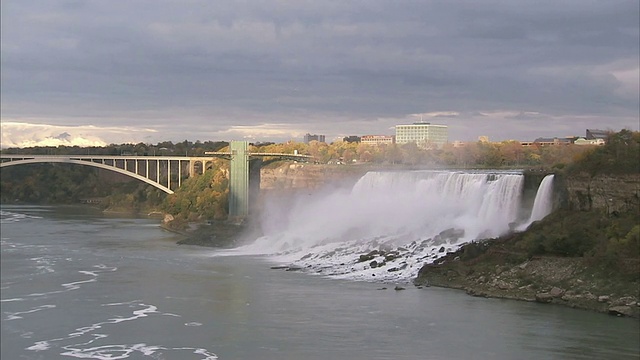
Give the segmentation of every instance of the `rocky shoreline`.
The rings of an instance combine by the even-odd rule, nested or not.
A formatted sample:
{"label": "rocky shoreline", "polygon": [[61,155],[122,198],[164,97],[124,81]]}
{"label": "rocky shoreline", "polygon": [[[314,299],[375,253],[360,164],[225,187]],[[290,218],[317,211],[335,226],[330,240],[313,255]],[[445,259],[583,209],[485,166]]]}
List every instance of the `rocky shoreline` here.
{"label": "rocky shoreline", "polygon": [[[460,260],[465,247],[440,259],[437,263],[425,265],[413,283],[417,286],[436,286],[463,290],[471,296],[508,299],[559,305],[611,314],[617,316],[640,317],[640,302],[638,296],[638,281],[621,280],[616,274],[607,273],[593,263],[593,259],[556,257],[535,257],[523,259],[523,254],[502,252],[498,249],[490,249],[483,255],[470,261]],[[630,273],[638,274],[638,262],[633,260],[626,264]]]}
{"label": "rocky shoreline", "polygon": [[232,248],[241,244],[243,240],[250,236],[258,237],[255,233],[251,231],[252,227],[246,223],[241,224],[225,221],[212,221],[201,223],[190,223],[185,226],[181,226],[174,224],[174,217],[167,213],[160,225],[165,230],[181,235],[183,238],[178,240],[177,244],[182,245],[194,245],[206,247],[225,248]]}

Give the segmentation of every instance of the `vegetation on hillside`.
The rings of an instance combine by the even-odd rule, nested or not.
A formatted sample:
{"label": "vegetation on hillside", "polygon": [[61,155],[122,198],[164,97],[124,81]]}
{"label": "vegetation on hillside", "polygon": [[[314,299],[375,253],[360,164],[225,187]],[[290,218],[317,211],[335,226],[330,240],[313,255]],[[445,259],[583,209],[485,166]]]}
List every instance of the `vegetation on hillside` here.
{"label": "vegetation on hillside", "polygon": [[180,188],[173,194],[167,196],[161,206],[161,209],[165,212],[173,215],[175,219],[173,225],[174,226],[184,225],[187,221],[211,220],[222,220],[226,219],[228,211],[228,204],[229,182],[227,174],[228,172],[228,164],[221,160],[217,160],[215,165],[210,169],[206,170],[204,174],[185,180]]}
{"label": "vegetation on hillside", "polygon": [[131,181],[128,177],[108,171],[81,165],[54,163],[52,164],[33,164],[3,168],[1,172],[0,191],[0,203],[56,204],[71,204],[88,203],[103,209],[108,209],[131,212],[138,212],[157,207],[164,197],[162,192],[141,182]]}
{"label": "vegetation on hillside", "polygon": [[566,172],[568,176],[574,176],[584,172],[591,176],[595,176],[599,174],[636,174],[640,173],[640,132],[634,132],[627,130],[623,130],[617,133],[612,133],[607,140],[606,145],[578,155],[573,163],[568,167]]}

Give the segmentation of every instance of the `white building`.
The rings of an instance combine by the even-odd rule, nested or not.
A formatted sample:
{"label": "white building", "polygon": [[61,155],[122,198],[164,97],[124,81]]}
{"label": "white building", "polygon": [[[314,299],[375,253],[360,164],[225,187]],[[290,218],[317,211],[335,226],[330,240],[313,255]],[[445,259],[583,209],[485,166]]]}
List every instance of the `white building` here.
{"label": "white building", "polygon": [[421,148],[441,147],[448,142],[448,127],[445,125],[436,125],[429,123],[418,122],[408,125],[396,125],[396,144],[404,144],[414,142]]}
{"label": "white building", "polygon": [[361,137],[361,143],[364,144],[372,145],[389,144],[393,144],[394,142],[394,138],[393,136],[383,135],[365,135]]}
{"label": "white building", "polygon": [[577,145],[596,145],[600,146],[605,144],[605,140],[600,138],[595,139],[591,139],[579,138],[575,140],[574,144]]}

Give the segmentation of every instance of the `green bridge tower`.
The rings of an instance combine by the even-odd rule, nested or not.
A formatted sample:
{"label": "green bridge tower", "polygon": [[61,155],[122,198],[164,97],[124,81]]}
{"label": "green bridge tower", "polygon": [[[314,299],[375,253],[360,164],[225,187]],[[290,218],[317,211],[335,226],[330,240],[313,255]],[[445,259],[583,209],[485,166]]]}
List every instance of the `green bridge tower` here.
{"label": "green bridge tower", "polygon": [[249,166],[249,161],[248,142],[244,141],[231,141],[230,144],[231,159],[230,163],[229,210],[229,218],[240,220],[246,218],[249,212],[249,181],[250,175]]}

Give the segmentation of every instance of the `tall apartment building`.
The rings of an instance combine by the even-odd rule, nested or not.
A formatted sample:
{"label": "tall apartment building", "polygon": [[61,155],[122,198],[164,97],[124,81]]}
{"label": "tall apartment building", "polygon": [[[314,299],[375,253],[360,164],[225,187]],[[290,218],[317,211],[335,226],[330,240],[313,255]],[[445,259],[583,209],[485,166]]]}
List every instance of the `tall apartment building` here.
{"label": "tall apartment building", "polygon": [[314,141],[325,142],[325,135],[318,135],[314,134],[312,135],[308,133],[304,135],[304,143],[308,144],[310,141]]}
{"label": "tall apartment building", "polygon": [[409,125],[396,125],[396,135],[395,139],[397,144],[404,144],[414,142],[421,148],[437,147],[441,147],[448,142],[448,127],[445,125],[436,125],[429,123],[417,122]]}

